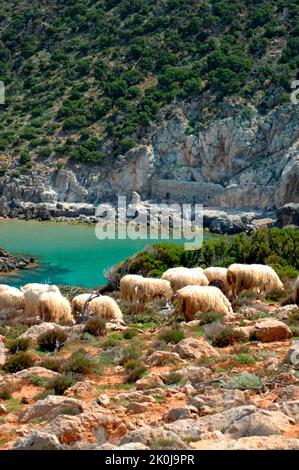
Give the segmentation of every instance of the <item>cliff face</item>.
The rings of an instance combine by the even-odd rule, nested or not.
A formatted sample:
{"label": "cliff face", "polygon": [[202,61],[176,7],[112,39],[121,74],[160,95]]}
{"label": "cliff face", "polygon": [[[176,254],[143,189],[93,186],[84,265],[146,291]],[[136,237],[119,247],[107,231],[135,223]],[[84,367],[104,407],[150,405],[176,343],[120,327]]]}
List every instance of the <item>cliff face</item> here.
{"label": "cliff face", "polygon": [[18,177],[6,175],[0,179],[0,215],[9,215],[12,208],[25,203],[47,203],[53,205],[60,203],[85,203],[116,202],[118,195],[131,195],[132,191],[138,191],[144,199],[173,202],[198,202],[210,207],[227,208],[256,208],[270,210],[290,202],[299,203],[299,107],[287,104],[276,108],[266,115],[262,115],[254,108],[250,109],[250,118],[243,108],[236,110],[232,104],[227,106],[226,115],[221,119],[211,121],[200,128],[190,128],[190,122],[201,122],[197,102],[174,110],[171,118],[164,119],[161,125],[152,125],[149,131],[141,140],[141,144],[116,158],[113,162],[93,167],[68,163],[62,168],[57,169],[56,163],[50,159],[36,165],[33,173]]}

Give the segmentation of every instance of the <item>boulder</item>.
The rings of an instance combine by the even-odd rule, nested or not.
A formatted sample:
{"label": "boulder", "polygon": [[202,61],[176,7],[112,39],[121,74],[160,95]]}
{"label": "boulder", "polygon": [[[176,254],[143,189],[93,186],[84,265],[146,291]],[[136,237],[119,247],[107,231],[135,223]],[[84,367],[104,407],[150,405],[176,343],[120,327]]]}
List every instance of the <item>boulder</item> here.
{"label": "boulder", "polygon": [[45,421],[48,421],[52,419],[61,414],[69,414],[76,415],[82,413],[84,407],[80,401],[69,397],[49,395],[44,400],[39,400],[27,410],[20,420],[21,423],[25,423],[32,420],[36,419],[41,418]]}
{"label": "boulder", "polygon": [[188,407],[177,408],[173,408],[163,415],[162,420],[166,423],[168,423],[176,421],[181,419],[192,418],[196,418],[197,414],[198,414],[198,410],[196,407],[192,406],[186,406]]}
{"label": "boulder", "polygon": [[165,385],[164,384],[159,374],[150,374],[140,379],[136,382],[136,386],[137,390],[146,390],[163,387]]}
{"label": "boulder", "polygon": [[149,426],[146,426],[130,432],[121,440],[120,444],[121,448],[124,444],[135,442],[141,443],[153,449],[186,450],[187,446],[186,445],[177,434],[171,431],[167,430],[162,427],[153,428]]}
{"label": "boulder", "polygon": [[297,340],[293,342],[287,353],[287,359],[290,364],[292,364],[295,369],[299,369],[299,340]]}
{"label": "boulder", "polygon": [[184,363],[179,354],[175,352],[163,351],[156,351],[146,358],[146,363],[152,366],[166,365],[171,364],[180,364]]}
{"label": "boulder", "polygon": [[34,325],[31,327],[20,336],[20,338],[25,338],[30,340],[33,342],[37,341],[38,337],[42,334],[46,333],[55,329],[58,327],[68,334],[71,339],[75,339],[81,336],[85,325],[63,326],[48,322],[44,322],[38,325]]}
{"label": "boulder", "polygon": [[234,438],[238,438],[252,436],[266,436],[274,434],[283,434],[289,426],[290,424],[294,424],[294,420],[288,417],[280,411],[272,411],[260,409],[254,413],[248,415],[235,420],[226,429],[225,434],[231,434]]}
{"label": "boulder", "polygon": [[44,432],[39,431],[35,431],[22,438],[17,440],[14,444],[12,448],[14,450],[63,450],[62,446],[55,435]]}
{"label": "boulder", "polygon": [[148,403],[144,403],[132,402],[128,405],[127,410],[128,412],[134,414],[142,413],[146,412],[149,408]]}
{"label": "boulder", "polygon": [[61,443],[70,444],[74,443],[78,441],[95,440],[100,444],[108,441],[112,443],[117,443],[121,437],[127,433],[127,425],[120,419],[108,410],[102,408],[100,412],[85,412],[76,416],[62,415],[58,416],[44,427],[43,430],[51,434],[55,434]]}
{"label": "boulder", "polygon": [[254,335],[256,340],[267,343],[268,342],[279,341],[291,338],[292,337],[292,333],[288,326],[284,323],[278,320],[270,318],[271,319],[262,320],[256,323],[254,331]]}
{"label": "boulder", "polygon": [[171,373],[163,374],[163,376],[162,377],[167,384],[170,374],[175,374],[179,377],[181,381],[185,380],[193,384],[199,383],[208,380],[211,376],[211,370],[207,368],[198,366],[187,366],[187,367],[177,370]]}
{"label": "boulder", "polygon": [[265,436],[243,437],[237,440],[231,439],[210,440],[202,440],[198,442],[192,444],[192,448],[199,450],[267,450],[271,451],[278,450],[299,450],[299,439],[293,438],[283,438],[280,436],[270,435],[272,436]]}
{"label": "boulder", "polygon": [[199,359],[202,357],[220,357],[218,352],[206,341],[202,338],[198,339],[192,337],[181,340],[172,351],[178,353],[181,358]]}
{"label": "boulder", "polygon": [[281,207],[276,210],[277,226],[282,227],[292,225],[299,226],[299,204],[297,203],[288,203]]}

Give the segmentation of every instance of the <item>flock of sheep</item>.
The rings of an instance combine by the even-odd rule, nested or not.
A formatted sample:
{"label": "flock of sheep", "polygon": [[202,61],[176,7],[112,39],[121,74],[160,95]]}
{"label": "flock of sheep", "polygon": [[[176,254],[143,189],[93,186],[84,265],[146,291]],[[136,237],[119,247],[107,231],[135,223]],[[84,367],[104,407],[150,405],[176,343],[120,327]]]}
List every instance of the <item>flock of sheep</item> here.
{"label": "flock of sheep", "polygon": [[[162,275],[161,279],[144,277],[139,275],[129,274],[124,276],[120,282],[120,299],[141,307],[154,300],[160,300],[167,303],[172,302],[175,307],[175,315],[182,314],[185,321],[193,320],[197,311],[202,313],[212,311],[229,315],[233,313],[230,300],[235,298],[242,290],[252,290],[258,292],[266,291],[272,289],[284,289],[283,284],[273,269],[269,266],[254,264],[232,264],[229,268],[211,267],[206,269],[178,267],[169,269]],[[106,321],[123,322],[123,315],[117,301],[108,296],[89,293],[78,295],[70,301],[62,295],[57,286],[45,284],[28,284],[18,289],[0,283],[0,312],[21,311],[25,317],[37,316],[42,321],[67,324],[74,324],[84,313],[84,318],[95,316]],[[299,277],[295,287],[295,301],[299,303]]]}
{"label": "flock of sheep", "polygon": [[[146,278],[142,276],[129,274],[124,276],[120,282],[120,298],[142,308],[148,303],[155,300],[170,302],[175,306],[174,315],[182,314],[185,321],[193,320],[197,311],[202,313],[212,311],[229,315],[233,313],[230,301],[244,290],[253,290],[259,292],[275,289],[284,289],[283,285],[276,273],[271,267],[264,265],[258,265],[232,264],[229,268],[217,267],[210,267],[206,269],[178,267],[168,269],[160,278]],[[58,287],[53,285],[33,283],[25,285],[19,289],[5,285],[0,285],[0,312],[21,311],[25,317],[37,316],[43,321],[73,325],[84,313],[84,318],[91,316],[100,318],[106,321],[123,322],[123,315],[117,301],[106,295],[100,295],[89,293],[78,295],[70,301],[62,295]],[[299,304],[299,276],[295,285],[295,302]]]}

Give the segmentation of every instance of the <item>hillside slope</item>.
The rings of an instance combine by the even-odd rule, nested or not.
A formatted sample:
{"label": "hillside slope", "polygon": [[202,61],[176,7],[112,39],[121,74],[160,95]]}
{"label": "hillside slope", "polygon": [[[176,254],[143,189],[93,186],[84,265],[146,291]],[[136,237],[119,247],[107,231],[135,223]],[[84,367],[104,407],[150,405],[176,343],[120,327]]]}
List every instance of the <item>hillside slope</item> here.
{"label": "hillside slope", "polygon": [[179,0],[157,1],[93,1],[87,0],[59,2],[8,0],[0,11],[0,78],[6,84],[6,106],[1,108],[0,143],[0,193],[5,214],[12,202],[95,202],[115,199],[115,195],[138,190],[144,197],[161,200],[197,200],[209,206],[271,208],[290,202],[299,202],[298,174],[298,106],[290,104],[290,83],[296,78],[299,60],[298,17],[299,7],[295,0],[258,2],[254,0],[218,1]]}

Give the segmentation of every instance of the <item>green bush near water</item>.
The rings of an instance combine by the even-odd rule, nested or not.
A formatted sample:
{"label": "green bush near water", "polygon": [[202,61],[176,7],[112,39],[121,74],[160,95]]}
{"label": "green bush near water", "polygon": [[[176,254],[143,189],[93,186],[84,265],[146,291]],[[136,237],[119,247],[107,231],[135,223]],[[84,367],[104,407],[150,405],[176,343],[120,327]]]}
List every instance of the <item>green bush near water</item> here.
{"label": "green bush near water", "polygon": [[296,277],[299,269],[299,231],[291,228],[272,228],[268,229],[260,229],[249,234],[243,233],[232,236],[225,236],[205,241],[199,250],[185,251],[182,245],[166,244],[160,243],[146,249],[127,259],[114,268],[113,276],[116,282],[127,273],[158,277],[168,268],[176,266],[185,266],[189,267],[200,266],[204,268],[210,266],[219,266],[228,267],[231,263],[266,264],[272,266],[280,277]]}

